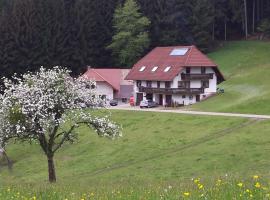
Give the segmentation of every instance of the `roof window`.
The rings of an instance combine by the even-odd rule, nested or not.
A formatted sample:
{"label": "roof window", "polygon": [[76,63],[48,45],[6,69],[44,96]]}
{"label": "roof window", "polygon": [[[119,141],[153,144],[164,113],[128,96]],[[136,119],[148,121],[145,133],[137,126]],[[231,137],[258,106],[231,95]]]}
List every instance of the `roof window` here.
{"label": "roof window", "polygon": [[139,71],[142,72],[144,71],[146,67],[144,66],[142,66]]}
{"label": "roof window", "polygon": [[165,68],[164,71],[164,72],[168,72],[171,68],[171,66],[169,66]]}
{"label": "roof window", "polygon": [[176,48],[172,50],[170,54],[172,56],[184,56],[187,52],[189,49],[187,48]]}
{"label": "roof window", "polygon": [[158,69],[158,66],[154,66],[156,67],[153,67],[151,71],[154,72]]}

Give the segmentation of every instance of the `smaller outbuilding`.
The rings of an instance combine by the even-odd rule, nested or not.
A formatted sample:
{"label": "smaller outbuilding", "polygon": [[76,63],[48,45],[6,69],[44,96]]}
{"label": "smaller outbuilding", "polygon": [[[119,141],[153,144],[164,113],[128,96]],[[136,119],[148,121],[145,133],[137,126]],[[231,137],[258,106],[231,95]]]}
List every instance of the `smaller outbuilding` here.
{"label": "smaller outbuilding", "polygon": [[88,79],[95,80],[96,82],[96,88],[98,95],[99,95],[104,99],[108,100],[109,101],[113,99],[122,100],[120,101],[127,102],[129,98],[133,95],[133,81],[129,80],[125,80],[125,78],[130,71],[130,69],[110,68],[94,68],[88,67],[88,70],[82,75]]}

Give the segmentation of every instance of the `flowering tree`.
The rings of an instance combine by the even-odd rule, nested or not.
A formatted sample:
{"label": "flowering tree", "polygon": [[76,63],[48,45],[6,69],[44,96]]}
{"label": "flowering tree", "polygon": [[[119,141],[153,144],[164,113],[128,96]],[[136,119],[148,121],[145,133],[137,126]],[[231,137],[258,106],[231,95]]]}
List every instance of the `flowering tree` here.
{"label": "flowering tree", "polygon": [[93,116],[88,109],[83,109],[85,104],[89,105],[92,109],[102,106],[102,101],[95,94],[94,81],[90,81],[83,78],[74,79],[69,75],[69,71],[59,67],[48,70],[41,68],[39,72],[26,74],[21,77],[15,75],[12,80],[4,79],[4,84],[5,88],[3,92],[0,96],[0,143],[3,147],[11,140],[27,141],[31,142],[36,141],[41,147],[48,159],[48,164],[49,182],[56,182],[56,177],[53,158],[56,151],[60,149],[63,144],[67,142],[74,142],[78,134],[76,131],[79,125],[83,124],[87,125],[95,130],[99,136],[114,138],[121,135],[121,131],[119,126],[109,120],[108,116],[102,117]]}

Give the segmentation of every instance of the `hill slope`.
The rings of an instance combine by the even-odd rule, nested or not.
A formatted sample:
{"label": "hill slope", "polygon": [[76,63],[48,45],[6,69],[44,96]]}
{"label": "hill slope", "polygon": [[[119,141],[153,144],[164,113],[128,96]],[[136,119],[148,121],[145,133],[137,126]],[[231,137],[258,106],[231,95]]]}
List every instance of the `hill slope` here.
{"label": "hill slope", "polygon": [[270,114],[270,106],[267,105],[270,101],[270,42],[250,41],[238,41],[234,42],[225,43],[224,47],[209,55],[219,66],[221,71],[223,72],[227,80],[218,87],[225,89],[225,93],[218,95],[198,104],[192,106],[188,109],[211,111],[234,112],[244,113],[265,114]]}
{"label": "hill slope", "polygon": [[[202,116],[188,116],[176,114],[115,111],[113,115],[114,120],[123,125],[124,131],[124,137],[114,141],[100,138],[86,128],[82,128],[79,142],[73,145],[66,145],[56,154],[56,169],[60,184],[86,184],[101,181],[105,184],[111,182],[143,180],[144,181],[173,180],[201,176],[207,177],[223,175],[227,173],[240,175],[251,174],[255,172],[264,173],[268,171],[270,151],[269,147],[270,141],[270,124],[266,121],[260,121],[237,118],[233,118]],[[47,160],[37,145],[17,144],[8,148],[9,156],[15,161],[14,168],[11,174],[4,168],[0,174],[1,181],[10,184],[34,183],[39,184],[45,183],[47,179]]]}

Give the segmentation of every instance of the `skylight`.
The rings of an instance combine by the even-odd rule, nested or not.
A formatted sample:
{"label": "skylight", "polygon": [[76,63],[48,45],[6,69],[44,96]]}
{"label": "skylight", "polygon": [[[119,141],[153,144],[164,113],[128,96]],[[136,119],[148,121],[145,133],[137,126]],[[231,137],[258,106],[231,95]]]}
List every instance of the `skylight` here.
{"label": "skylight", "polygon": [[184,56],[187,52],[189,49],[187,48],[175,48],[177,49],[173,49],[170,54],[172,56]]}
{"label": "skylight", "polygon": [[152,72],[155,72],[158,68],[158,66],[156,66],[152,68]]}
{"label": "skylight", "polygon": [[145,70],[146,67],[144,66],[142,66],[139,71],[141,72]]}
{"label": "skylight", "polygon": [[165,68],[164,71],[164,72],[168,72],[171,68],[171,66],[169,66]]}

